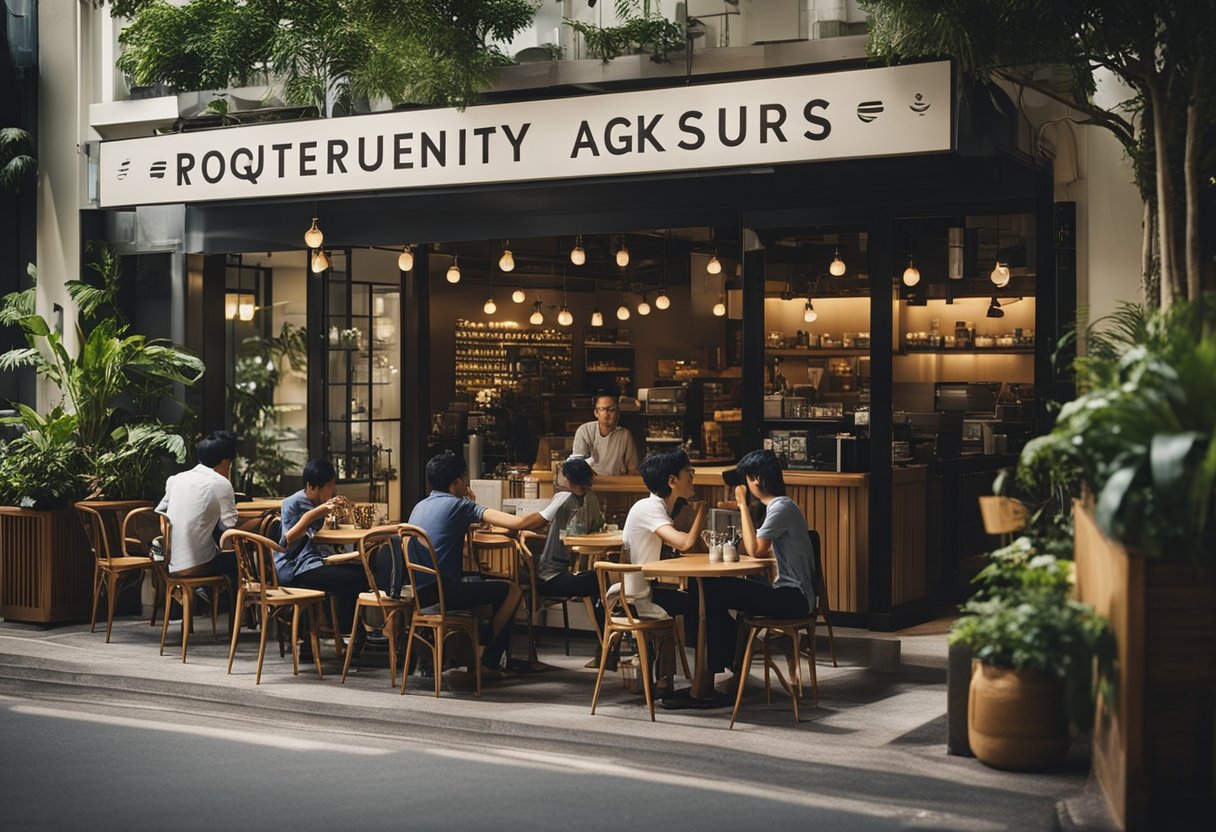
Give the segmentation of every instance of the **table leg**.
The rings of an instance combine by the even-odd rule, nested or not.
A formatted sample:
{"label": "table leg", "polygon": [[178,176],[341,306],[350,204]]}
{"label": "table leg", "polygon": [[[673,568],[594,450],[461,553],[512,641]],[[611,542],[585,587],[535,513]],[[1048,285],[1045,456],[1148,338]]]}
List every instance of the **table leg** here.
{"label": "table leg", "polygon": [[713,680],[712,675],[707,674],[707,626],[703,579],[696,577],[698,593],[698,619],[697,640],[694,653],[695,659],[695,665],[692,683],[692,695],[697,698],[703,698],[712,695]]}

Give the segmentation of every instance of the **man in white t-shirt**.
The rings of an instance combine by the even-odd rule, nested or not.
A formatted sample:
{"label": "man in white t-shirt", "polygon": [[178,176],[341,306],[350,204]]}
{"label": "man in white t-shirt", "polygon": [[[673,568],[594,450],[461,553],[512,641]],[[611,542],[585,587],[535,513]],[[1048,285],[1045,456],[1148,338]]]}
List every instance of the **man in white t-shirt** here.
{"label": "man in white t-shirt", "polygon": [[[623,545],[630,563],[643,564],[660,560],[664,543],[681,554],[697,546],[706,516],[705,502],[696,500],[693,484],[695,471],[682,449],[649,454],[641,465],[641,475],[651,494],[633,505],[628,514],[623,531]],[[688,643],[695,643],[699,615],[695,584],[686,592],[666,587],[653,586],[639,573],[625,575],[625,594],[641,617],[654,618],[683,615]],[[734,650],[733,623],[726,609],[715,603],[707,590],[706,612],[708,669],[712,673],[731,665]],[[715,697],[712,691],[696,691],[691,698],[686,691],[673,691],[674,652],[665,644],[659,652],[657,675],[664,707],[717,707],[730,704]],[[679,531],[674,524],[671,513],[679,499],[689,500],[695,513],[691,526],[687,531]]]}
{"label": "man in white t-shirt", "polygon": [[218,544],[220,534],[236,525],[238,518],[233,487],[228,477],[237,448],[236,438],[228,431],[216,431],[200,441],[196,447],[198,463],[194,468],[169,477],[165,486],[165,494],[155,511],[167,516],[171,524],[169,546],[170,570],[173,575],[184,577],[225,575],[234,586],[236,581],[236,562],[232,552],[221,553]]}
{"label": "man in white t-shirt", "polygon": [[584,423],[577,429],[574,440],[572,455],[586,458],[596,474],[602,476],[613,476],[637,473],[639,468],[637,449],[631,432],[619,425],[619,401],[617,396],[605,390],[598,390],[594,396],[596,421]]}

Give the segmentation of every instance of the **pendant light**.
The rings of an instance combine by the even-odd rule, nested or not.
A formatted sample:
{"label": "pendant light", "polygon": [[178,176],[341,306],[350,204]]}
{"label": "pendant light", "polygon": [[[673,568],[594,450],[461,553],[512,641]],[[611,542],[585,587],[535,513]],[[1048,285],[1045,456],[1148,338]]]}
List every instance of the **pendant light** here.
{"label": "pendant light", "polygon": [[829,273],[833,276],[842,276],[846,274],[847,268],[845,262],[840,258],[838,246],[834,252],[834,257],[829,266]]}
{"label": "pendant light", "polygon": [[574,246],[570,252],[570,261],[573,265],[580,266],[584,265],[586,261],[586,254],[582,244],[582,236],[578,235]]}
{"label": "pendant light", "polygon": [[603,315],[597,305],[592,314],[590,320],[590,325],[593,327],[602,327],[604,322]]}
{"label": "pendant light", "polygon": [[398,258],[398,266],[400,271],[405,272],[412,271],[414,266],[414,257],[411,246],[407,244],[404,246],[402,251]]}
{"label": "pendant light", "polygon": [[255,302],[254,295],[250,293],[242,293],[238,296],[237,311],[237,318],[241,321],[248,322],[253,320],[255,311]]}
{"label": "pendant light", "polygon": [[722,265],[715,252],[707,263],[706,268],[706,272],[711,275],[719,275],[722,271]]}
{"label": "pendant light", "polygon": [[568,306],[568,302],[567,281],[565,272],[565,268],[563,265],[563,293],[562,304],[557,319],[560,326],[570,326],[573,322],[573,316]]}
{"label": "pendant light", "polygon": [[997,225],[997,247],[995,264],[990,276],[991,282],[998,288],[1002,288],[1008,285],[1010,281],[1011,275],[1007,265],[1000,261],[1000,221],[998,216]]}
{"label": "pendant light", "polygon": [[451,284],[458,284],[461,279],[461,272],[458,263],[458,255],[454,254],[452,262],[446,273],[447,282]]}
{"label": "pendant light", "polygon": [[330,268],[332,264],[327,254],[321,249],[316,249],[313,253],[311,260],[311,271],[315,274],[320,274]]}
{"label": "pendant light", "polygon": [[619,268],[626,268],[630,262],[630,254],[626,246],[624,235],[622,235],[620,248],[617,251],[615,255],[615,261]]}
{"label": "pendant light", "polygon": [[492,315],[496,313],[497,307],[494,297],[493,286],[493,275],[491,269],[490,276],[490,289],[488,298],[483,306],[483,311],[488,315]]}
{"label": "pendant light", "polygon": [[718,317],[722,317],[726,315],[725,295],[724,294],[720,294],[719,298],[712,311],[714,316]]}
{"label": "pendant light", "polygon": [[666,310],[670,307],[671,303],[669,296],[667,294],[665,286],[661,286],[656,297],[654,304],[655,307],[660,310]]}
{"label": "pendant light", "polygon": [[539,296],[533,305],[533,309],[529,319],[530,323],[534,325],[540,325],[544,323],[544,318],[542,308],[542,302]]}
{"label": "pendant light", "polygon": [[921,276],[919,271],[914,264],[913,256],[909,253],[908,260],[908,264],[903,273],[902,279],[905,286],[912,287],[916,285],[920,282]]}
{"label": "pendant light", "polygon": [[818,319],[818,314],[814,308],[812,300],[808,297],[805,305],[803,317],[804,322],[811,323]]}
{"label": "pendant light", "polygon": [[1000,304],[996,296],[993,296],[990,301],[990,305],[987,310],[986,317],[991,318],[999,318],[1004,317],[1005,313]]}
{"label": "pendant light", "polygon": [[647,301],[645,293],[643,293],[642,297],[637,306],[637,311],[639,315],[646,316],[650,314],[651,310],[651,306]]}
{"label": "pendant light", "polygon": [[526,296],[521,285],[517,281],[517,286],[511,296],[512,301],[517,304],[523,303],[526,299]]}
{"label": "pendant light", "polygon": [[511,272],[515,267],[515,263],[512,252],[509,247],[509,240],[504,240],[504,247],[498,263],[499,268],[504,272]]}
{"label": "pendant light", "polygon": [[313,216],[310,228],[304,233],[304,239],[308,248],[313,249],[319,249],[323,244],[324,238],[323,233],[319,228],[317,224],[317,218]]}
{"label": "pendant light", "polygon": [[225,316],[226,320],[233,320],[237,317],[239,298],[239,294],[230,292],[225,294]]}

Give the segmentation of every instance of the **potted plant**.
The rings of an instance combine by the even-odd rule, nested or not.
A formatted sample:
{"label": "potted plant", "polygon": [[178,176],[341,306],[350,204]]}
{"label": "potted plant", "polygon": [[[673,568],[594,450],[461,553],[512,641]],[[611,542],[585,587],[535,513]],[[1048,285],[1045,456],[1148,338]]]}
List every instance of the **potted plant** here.
{"label": "potted plant", "polygon": [[35,312],[33,288],[6,296],[0,304],[0,325],[19,326],[28,345],[0,354],[0,372],[29,365],[59,393],[59,400],[45,416],[24,405],[11,420],[24,431],[0,450],[0,616],[48,622],[89,616],[93,565],[79,520],[69,506],[80,499],[137,500],[157,496],[163,482],[161,466],[168,457],[182,463],[187,445],[178,427],[163,423],[157,415],[163,402],[174,397],[174,386],[193,384],[204,372],[200,359],[170,343],[133,333],[115,306],[120,276],[117,259],[107,246],[89,246],[93,261],[90,265],[101,277],[101,287],[77,280],[64,283],[79,310],[76,353],[69,353],[62,334]]}
{"label": "potted plant", "polygon": [[1029,537],[1023,537],[990,555],[990,562],[975,579],[980,591],[962,608],[964,614],[953,624],[949,642],[970,648],[974,659],[967,715],[971,749],[979,760],[996,768],[1027,771],[1047,768],[1062,759],[1070,744],[1069,722],[1086,731],[1094,721],[1094,685],[1112,678],[1113,643],[1106,623],[1092,608],[1073,599],[1072,563],[1038,551]]}
{"label": "potted plant", "polygon": [[1079,397],[1062,407],[1052,432],[1026,445],[1017,476],[1025,483],[1058,485],[1073,495],[1078,596],[1109,617],[1117,640],[1120,675],[1116,702],[1106,701],[1112,718],[1094,731],[1095,771],[1118,819],[1130,827],[1175,821],[1180,825],[1216,812],[1216,792],[1211,774],[1216,763],[1211,719],[1216,705],[1216,317],[1210,298],[1203,309],[1197,304],[1177,304],[1167,312],[1124,311],[1115,319],[1096,326],[1088,354],[1075,362]]}
{"label": "potted plant", "polygon": [[652,61],[665,62],[670,53],[687,47],[685,30],[679,24],[668,20],[655,3],[653,9],[650,0],[616,0],[615,9],[618,25],[609,27],[601,27],[592,22],[567,19],[563,22],[583,38],[588,54],[605,62],[625,54],[650,53]]}

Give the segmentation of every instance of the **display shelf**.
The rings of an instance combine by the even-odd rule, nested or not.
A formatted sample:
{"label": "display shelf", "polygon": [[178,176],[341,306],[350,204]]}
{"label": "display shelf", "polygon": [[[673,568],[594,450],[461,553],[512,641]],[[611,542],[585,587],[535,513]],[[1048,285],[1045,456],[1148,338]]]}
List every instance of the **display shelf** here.
{"label": "display shelf", "polygon": [[978,355],[989,354],[1022,355],[1032,355],[1036,352],[1034,347],[985,347],[970,349],[907,349],[896,351],[894,355]]}
{"label": "display shelf", "polygon": [[804,357],[808,358],[819,357],[848,357],[865,356],[870,354],[870,347],[862,348],[768,348],[764,351],[768,357]]}

